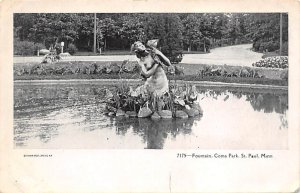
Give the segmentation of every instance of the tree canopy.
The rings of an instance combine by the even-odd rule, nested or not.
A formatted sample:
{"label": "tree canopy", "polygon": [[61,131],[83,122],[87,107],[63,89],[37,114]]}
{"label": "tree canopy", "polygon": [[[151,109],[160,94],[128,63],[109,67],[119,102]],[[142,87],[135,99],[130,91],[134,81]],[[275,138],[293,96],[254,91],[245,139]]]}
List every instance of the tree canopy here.
{"label": "tree canopy", "polygon": [[[206,47],[212,47],[248,43],[252,42],[254,51],[264,51],[267,49],[271,51],[279,49],[280,22],[280,13],[114,13],[98,13],[96,22],[97,26],[97,48],[108,49],[129,50],[131,44],[135,41],[139,40],[145,42],[150,39],[159,39],[159,46],[165,53],[178,52],[184,50],[207,51]],[[14,13],[14,35],[17,40],[44,44],[47,47],[56,42],[64,41],[67,47],[70,43],[75,45],[81,50],[91,51],[93,47],[94,27],[94,13]],[[288,15],[283,13],[283,40],[287,45],[288,39]]]}

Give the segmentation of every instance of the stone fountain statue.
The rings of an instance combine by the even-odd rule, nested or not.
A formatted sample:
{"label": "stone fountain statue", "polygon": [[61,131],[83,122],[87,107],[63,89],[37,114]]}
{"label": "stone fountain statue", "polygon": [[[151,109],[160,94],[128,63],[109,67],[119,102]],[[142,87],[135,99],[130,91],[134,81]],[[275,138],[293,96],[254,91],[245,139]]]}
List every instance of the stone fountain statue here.
{"label": "stone fountain statue", "polygon": [[169,118],[175,117],[180,118],[186,118],[195,116],[203,113],[201,108],[197,102],[197,92],[195,86],[185,86],[185,91],[175,85],[175,89],[170,89],[168,80],[164,68],[171,66],[170,60],[160,51],[156,48],[157,44],[157,40],[151,40],[147,42],[147,47],[139,41],[134,43],[131,48],[135,53],[138,59],[138,63],[141,70],[141,74],[145,80],[144,84],[135,89],[130,86],[128,92],[124,93],[124,89],[118,92],[116,97],[112,97],[108,104],[109,110],[111,114],[115,114],[117,116],[142,117],[151,117],[152,119]]}
{"label": "stone fountain statue", "polygon": [[134,51],[135,52],[138,59],[138,63],[141,69],[141,74],[146,80],[144,85],[143,86],[146,91],[150,94],[152,94],[158,97],[160,97],[166,93],[167,93],[169,89],[168,80],[165,72],[163,68],[165,66],[163,65],[170,66],[171,66],[170,60],[165,56],[162,52],[155,48],[155,44],[152,39],[152,43],[150,40],[147,45],[151,48],[147,49],[140,41],[135,42],[132,46],[132,51]]}

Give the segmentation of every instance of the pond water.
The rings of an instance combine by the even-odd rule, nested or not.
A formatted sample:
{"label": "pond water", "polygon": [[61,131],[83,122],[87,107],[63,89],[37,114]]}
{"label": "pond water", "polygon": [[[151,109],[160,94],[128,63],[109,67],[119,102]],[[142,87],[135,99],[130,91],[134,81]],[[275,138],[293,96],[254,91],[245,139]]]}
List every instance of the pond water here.
{"label": "pond water", "polygon": [[156,121],[146,118],[120,118],[108,117],[102,113],[105,105],[102,101],[104,88],[108,88],[112,85],[92,84],[37,84],[23,83],[14,85],[14,140],[15,148],[79,148],[116,149],[288,149],[288,91],[264,90],[197,87],[199,93],[198,100],[204,112],[203,116],[185,119],[160,120]]}

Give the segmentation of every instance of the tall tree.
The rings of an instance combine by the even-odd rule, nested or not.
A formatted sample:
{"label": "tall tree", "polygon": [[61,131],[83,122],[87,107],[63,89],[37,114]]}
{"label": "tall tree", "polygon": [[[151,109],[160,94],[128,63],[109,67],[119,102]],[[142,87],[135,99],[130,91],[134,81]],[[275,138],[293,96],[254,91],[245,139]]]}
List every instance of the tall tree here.
{"label": "tall tree", "polygon": [[147,40],[152,39],[158,39],[160,40],[158,46],[164,54],[169,57],[173,57],[175,55],[182,52],[183,42],[183,38],[182,34],[183,28],[181,21],[178,15],[179,14],[148,14],[145,18],[145,25],[144,23],[145,29],[145,36]]}
{"label": "tall tree", "polygon": [[171,59],[172,61],[172,57],[176,57],[178,55],[176,54],[182,53],[183,47],[183,38],[182,34],[183,28],[181,21],[178,15],[176,14],[167,14],[165,17],[165,22],[166,28],[165,26],[166,32],[167,32],[163,42],[162,51],[164,51],[167,56],[171,57]]}
{"label": "tall tree", "polygon": [[[250,30],[249,35],[252,39],[253,41],[253,47],[255,51],[259,51],[261,52],[266,50],[271,51],[277,50],[279,49],[280,27],[280,13],[257,13],[255,14],[251,14],[249,17],[250,24],[249,27]],[[283,14],[283,41],[286,42],[288,41],[288,16],[287,14]]]}
{"label": "tall tree", "polygon": [[103,36],[104,42],[104,49],[107,49],[108,45],[108,39],[113,37],[117,34],[119,33],[119,28],[116,24],[116,21],[110,18],[105,18],[100,20],[99,19],[98,27],[100,30]]}
{"label": "tall tree", "polygon": [[37,14],[33,13],[15,13],[13,18],[14,22],[14,30],[16,37],[20,39],[21,41],[26,40],[28,40],[30,32],[30,30],[34,24],[37,17]]}
{"label": "tall tree", "polygon": [[[181,48],[198,48],[206,47],[210,42],[220,46],[228,44],[247,43],[251,39],[253,42],[253,47],[255,51],[262,51],[268,49],[270,52],[279,48],[280,29],[279,20],[279,13],[176,13],[169,14],[157,13],[99,13],[97,16],[97,44],[98,48],[103,44],[105,48],[127,49],[131,43],[137,40],[145,41],[149,39],[160,39],[159,45],[162,49],[167,50],[169,45],[174,46],[174,49]],[[93,14],[89,13],[82,13],[78,14],[70,13],[14,13],[14,36],[20,40],[25,40],[35,42],[42,42],[48,46],[56,41],[65,41],[67,46],[68,43],[75,43],[79,49],[88,50],[92,50],[93,34]],[[283,44],[287,49],[288,35],[288,15],[283,13]],[[173,39],[170,34],[174,37]]]}
{"label": "tall tree", "polygon": [[35,22],[31,28],[30,29],[29,39],[30,39],[35,42],[43,42],[46,46],[47,42],[48,44],[52,44],[58,41],[64,41],[67,43],[66,44],[74,42],[78,37],[78,27],[77,23],[78,19],[77,14],[64,14],[60,13],[60,14],[53,13],[49,14],[44,13],[42,14],[37,14],[37,16]]}
{"label": "tall tree", "polygon": [[182,22],[184,27],[183,34],[184,43],[187,45],[188,45],[189,50],[192,50],[193,45],[199,45],[200,41],[203,36],[203,35],[200,30],[201,30],[201,15],[199,14],[190,14],[185,18],[184,18]]}
{"label": "tall tree", "polygon": [[92,50],[93,34],[93,14],[89,13],[82,13],[78,14],[78,22],[77,20],[78,28],[78,37],[79,37],[75,42],[78,48],[83,49]]}
{"label": "tall tree", "polygon": [[138,40],[143,41],[145,41],[145,32],[143,18],[141,14],[131,14],[129,15],[125,15],[121,17],[119,32],[122,39],[123,38],[129,44],[131,44],[136,41]]}

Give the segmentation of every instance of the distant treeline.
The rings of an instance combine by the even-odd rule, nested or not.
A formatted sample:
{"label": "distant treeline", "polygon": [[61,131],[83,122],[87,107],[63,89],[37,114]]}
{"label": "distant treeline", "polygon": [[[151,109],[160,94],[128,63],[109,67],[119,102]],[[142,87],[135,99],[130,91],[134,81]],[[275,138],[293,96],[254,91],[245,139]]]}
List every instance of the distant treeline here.
{"label": "distant treeline", "polygon": [[[159,39],[159,48],[168,55],[184,50],[209,52],[209,49],[215,47],[245,43],[253,43],[253,49],[258,52],[279,50],[280,28],[280,13],[97,13],[96,18],[97,32],[96,30],[97,44],[97,49],[108,50],[129,50],[132,43],[138,40],[145,42],[150,39]],[[30,44],[48,48],[56,43],[63,41],[65,42],[65,48],[71,47],[83,51],[92,51],[94,40],[94,13],[14,13],[14,38],[15,50],[18,49],[20,42],[25,49]],[[283,13],[283,41],[287,50],[288,34],[288,15]],[[27,42],[24,47],[23,42]]]}

